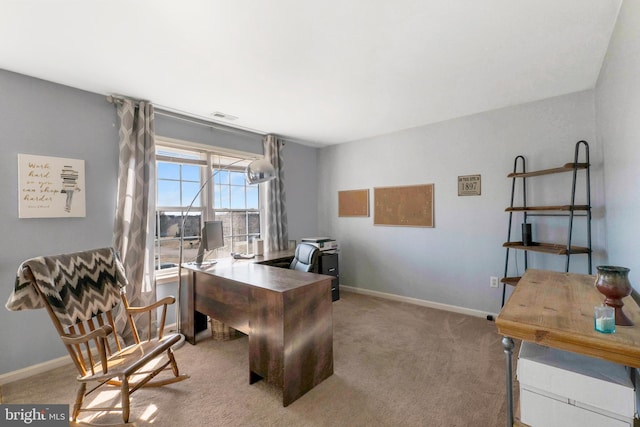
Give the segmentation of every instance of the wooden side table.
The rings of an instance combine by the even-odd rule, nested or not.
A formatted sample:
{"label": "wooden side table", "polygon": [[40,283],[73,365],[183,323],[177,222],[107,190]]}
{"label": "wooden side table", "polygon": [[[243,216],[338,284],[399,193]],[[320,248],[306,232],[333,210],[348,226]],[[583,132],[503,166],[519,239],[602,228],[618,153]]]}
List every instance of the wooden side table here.
{"label": "wooden side table", "polygon": [[599,358],[631,367],[640,368],[640,312],[640,307],[630,296],[624,299],[624,311],[636,326],[617,326],[614,335],[602,334],[594,330],[594,306],[602,304],[604,297],[595,287],[595,276],[533,269],[528,269],[520,280],[511,296],[502,309],[496,320],[497,331],[504,336],[502,342],[506,358],[507,410],[507,426],[512,427],[514,422],[513,400],[512,354],[514,346],[513,338],[532,342],[542,345]]}

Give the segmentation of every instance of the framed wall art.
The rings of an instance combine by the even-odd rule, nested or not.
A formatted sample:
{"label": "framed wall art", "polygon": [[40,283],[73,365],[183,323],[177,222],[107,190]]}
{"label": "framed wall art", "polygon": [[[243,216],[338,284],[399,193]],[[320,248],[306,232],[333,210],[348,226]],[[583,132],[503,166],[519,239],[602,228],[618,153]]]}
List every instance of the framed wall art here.
{"label": "framed wall art", "polygon": [[476,175],[458,176],[458,196],[473,196],[481,194],[481,175]]}
{"label": "framed wall art", "polygon": [[19,218],[86,217],[85,187],[85,173],[84,160],[22,154],[18,154],[18,176]]}

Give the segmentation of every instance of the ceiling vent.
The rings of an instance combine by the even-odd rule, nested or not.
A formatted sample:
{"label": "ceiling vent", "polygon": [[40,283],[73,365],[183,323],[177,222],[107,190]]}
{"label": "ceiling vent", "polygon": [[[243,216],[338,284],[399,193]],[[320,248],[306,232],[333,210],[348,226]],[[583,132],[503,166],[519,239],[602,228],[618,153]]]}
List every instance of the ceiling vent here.
{"label": "ceiling vent", "polygon": [[220,112],[215,112],[211,114],[214,118],[219,119],[233,121],[238,119],[238,117]]}

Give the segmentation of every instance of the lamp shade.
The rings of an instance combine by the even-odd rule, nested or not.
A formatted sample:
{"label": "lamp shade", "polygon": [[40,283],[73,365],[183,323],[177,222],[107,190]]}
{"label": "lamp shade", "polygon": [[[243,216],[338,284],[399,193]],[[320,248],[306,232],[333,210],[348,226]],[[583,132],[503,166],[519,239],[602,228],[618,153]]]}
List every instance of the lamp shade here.
{"label": "lamp shade", "polygon": [[268,181],[275,178],[276,176],[275,170],[272,164],[268,161],[264,159],[257,159],[252,162],[247,166],[246,171],[246,179],[249,184],[253,184]]}

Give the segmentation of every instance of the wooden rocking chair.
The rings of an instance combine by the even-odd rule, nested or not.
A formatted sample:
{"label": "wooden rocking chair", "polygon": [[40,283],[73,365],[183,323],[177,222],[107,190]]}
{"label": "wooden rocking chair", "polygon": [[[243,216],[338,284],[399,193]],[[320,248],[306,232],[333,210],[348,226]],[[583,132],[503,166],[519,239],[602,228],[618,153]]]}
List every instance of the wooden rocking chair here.
{"label": "wooden rocking chair", "polygon": [[[75,423],[80,411],[122,411],[122,418],[127,424],[130,413],[130,395],[141,387],[160,386],[184,380],[189,375],[180,375],[171,347],[180,340],[179,334],[163,335],[167,306],[175,302],[175,297],[166,297],[147,307],[129,307],[123,288],[127,282],[123,268],[113,248],[103,248],[70,254],[36,258],[23,262],[19,270],[15,288],[6,306],[11,310],[46,307],[53,323],[79,372],[77,379],[80,383],[70,421]],[[104,385],[120,386],[121,398],[121,407],[83,408],[83,398]],[[125,347],[117,332],[114,319],[118,309],[125,310],[127,320],[132,332],[134,344]],[[141,340],[132,315],[147,313],[149,326],[146,340]],[[152,338],[151,313],[162,306],[162,313],[156,338]],[[153,379],[163,370],[171,370],[173,374],[164,379]],[[166,360],[159,358],[165,354]]]}

